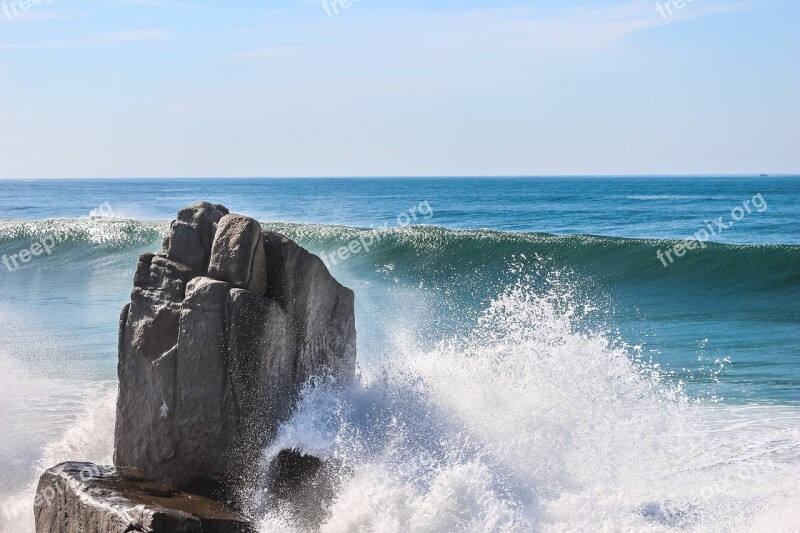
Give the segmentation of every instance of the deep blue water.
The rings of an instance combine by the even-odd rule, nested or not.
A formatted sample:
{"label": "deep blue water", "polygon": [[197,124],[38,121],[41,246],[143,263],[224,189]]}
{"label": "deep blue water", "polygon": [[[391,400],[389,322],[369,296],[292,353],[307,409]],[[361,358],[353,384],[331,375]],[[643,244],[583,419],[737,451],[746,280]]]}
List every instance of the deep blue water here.
{"label": "deep blue water", "polygon": [[0,181],[0,215],[7,220],[81,217],[106,202],[118,213],[135,219],[170,219],[178,207],[208,197],[262,221],[301,222],[369,227],[396,222],[396,217],[425,199],[435,208],[434,225],[454,229],[486,228],[507,231],[539,232],[557,234],[584,234],[638,238],[683,238],[706,226],[706,221],[730,215],[730,211],[761,192],[769,209],[755,216],[747,215],[741,222],[719,236],[718,242],[764,244],[800,244],[798,228],[800,181],[797,177],[750,177],[542,178],[276,179],[52,180]]}
{"label": "deep blue water", "polygon": [[[114,379],[116,314],[127,298],[138,252],[158,249],[166,221],[182,206],[201,200],[216,201],[292,236],[318,254],[333,253],[333,273],[356,290],[359,307],[360,357],[367,358],[386,341],[387,324],[404,323],[431,342],[469,329],[488,303],[514,281],[517,266],[535,270],[542,281],[547,273],[560,272],[570,281],[576,303],[597,308],[579,327],[607,329],[615,341],[641,347],[636,353],[661,365],[668,379],[684,381],[690,395],[730,402],[800,403],[800,180],[796,177],[715,177],[575,178],[322,179],[130,180],[0,181],[0,252],[8,258],[48,234],[75,225],[77,229],[65,243],[14,268],[0,267],[0,304],[4,318],[0,333],[4,351],[39,372]],[[354,229],[322,227],[387,228],[388,237],[367,251],[337,262],[335,252],[355,238]],[[715,227],[721,216],[726,228],[699,247],[660,263],[656,252],[670,250],[678,240]],[[76,219],[92,212],[109,214],[109,207],[117,217],[139,221],[112,225],[107,220],[45,222],[49,219]],[[397,229],[407,223],[428,225],[433,228]]]}

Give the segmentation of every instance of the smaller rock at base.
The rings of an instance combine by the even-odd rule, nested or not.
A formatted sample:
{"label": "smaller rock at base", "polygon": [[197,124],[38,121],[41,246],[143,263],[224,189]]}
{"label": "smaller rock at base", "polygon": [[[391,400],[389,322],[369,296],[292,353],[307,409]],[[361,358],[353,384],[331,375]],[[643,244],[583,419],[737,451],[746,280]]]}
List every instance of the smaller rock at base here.
{"label": "smaller rock at base", "polygon": [[267,509],[272,506],[288,514],[305,529],[317,530],[327,515],[326,509],[330,506],[334,498],[338,482],[342,472],[335,463],[292,449],[283,449],[267,464],[266,484],[268,491]]}
{"label": "smaller rock at base", "polygon": [[37,533],[81,533],[91,531],[110,533],[140,532],[157,533],[254,533],[254,529],[248,521],[232,513],[221,502],[179,491],[167,485],[143,478],[137,469],[120,469],[88,463],[68,462],[51,468],[41,476],[34,505]]}

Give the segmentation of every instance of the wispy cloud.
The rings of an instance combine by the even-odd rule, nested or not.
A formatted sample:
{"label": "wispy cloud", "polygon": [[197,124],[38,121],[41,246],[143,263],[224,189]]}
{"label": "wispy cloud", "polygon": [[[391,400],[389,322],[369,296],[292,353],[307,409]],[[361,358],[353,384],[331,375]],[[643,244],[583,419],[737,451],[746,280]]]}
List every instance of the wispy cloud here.
{"label": "wispy cloud", "polygon": [[239,62],[255,60],[263,60],[281,57],[287,57],[296,56],[302,53],[312,53],[316,51],[316,48],[312,46],[274,46],[272,47],[264,48],[241,52],[228,54],[222,57],[223,61]]}
{"label": "wispy cloud", "polygon": [[626,2],[594,7],[570,8],[548,12],[528,6],[477,9],[455,14],[447,14],[439,23],[452,34],[471,36],[478,32],[491,40],[478,39],[482,46],[498,46],[506,49],[513,48],[520,50],[594,50],[598,47],[634,33],[680,23],[699,18],[742,10],[746,8],[745,4],[731,2],[710,4],[694,4],[666,19],[661,16],[652,0],[634,0]]}
{"label": "wispy cloud", "polygon": [[677,12],[670,18],[661,17],[652,0],[636,0],[595,8],[576,9],[559,18],[540,21],[531,21],[532,28],[543,30],[548,36],[564,43],[574,43],[580,46],[593,46],[614,40],[636,32],[672,25],[703,17],[728,13],[742,10],[746,8],[744,4],[732,2],[687,5],[687,8]]}
{"label": "wispy cloud", "polygon": [[203,11],[208,10],[208,6],[199,5],[195,3],[188,2],[184,2],[177,0],[105,0],[106,2],[120,4],[125,4],[161,8],[181,9]]}
{"label": "wispy cloud", "polygon": [[86,37],[78,39],[64,40],[55,40],[24,43],[0,43],[0,49],[52,49],[73,47],[78,46],[101,45],[125,42],[146,40],[158,38],[167,34],[167,31],[163,29],[142,29],[138,30],[131,30],[101,34]]}
{"label": "wispy cloud", "polygon": [[13,17],[4,16],[0,16],[0,23],[18,21],[39,21],[62,20],[68,20],[84,18],[89,16],[90,12],[80,11],[38,11],[34,12],[28,11],[21,11],[16,13]]}
{"label": "wispy cloud", "polygon": [[[348,50],[348,54],[358,54],[361,61],[371,51],[356,44],[362,42],[376,42],[381,46],[384,59],[411,57],[414,62],[439,62],[457,57],[476,57],[491,53],[510,54],[514,56],[550,56],[561,53],[595,52],[604,46],[635,33],[683,23],[695,19],[748,9],[746,4],[733,2],[687,4],[686,8],[665,19],[659,13],[653,0],[631,0],[626,2],[594,6],[541,9],[527,5],[475,8],[439,13],[426,13],[424,17],[415,12],[380,12],[370,17],[366,7],[360,11],[363,16],[357,20],[343,16],[331,22],[321,14],[318,21],[306,22],[290,30],[295,34],[316,34],[323,37],[316,45],[320,52],[329,53],[329,49]],[[234,61],[265,61],[297,51],[297,47],[267,46],[230,54],[225,58]],[[261,28],[265,35],[274,36],[290,28]],[[346,47],[356,42],[355,51]]]}

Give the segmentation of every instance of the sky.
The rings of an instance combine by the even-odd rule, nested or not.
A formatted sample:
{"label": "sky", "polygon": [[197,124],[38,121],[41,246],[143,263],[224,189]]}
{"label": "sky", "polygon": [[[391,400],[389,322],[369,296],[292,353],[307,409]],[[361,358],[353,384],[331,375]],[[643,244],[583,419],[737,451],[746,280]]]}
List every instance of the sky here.
{"label": "sky", "polygon": [[0,178],[336,176],[590,175],[800,173],[800,3],[795,0],[596,1],[432,0],[227,0],[0,0]]}

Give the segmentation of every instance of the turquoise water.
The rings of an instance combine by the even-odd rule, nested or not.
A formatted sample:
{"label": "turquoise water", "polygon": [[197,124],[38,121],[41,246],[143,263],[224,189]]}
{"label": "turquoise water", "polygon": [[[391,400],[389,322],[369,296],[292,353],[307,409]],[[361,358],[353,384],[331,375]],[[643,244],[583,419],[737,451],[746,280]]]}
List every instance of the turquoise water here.
{"label": "turquoise water", "polygon": [[[475,391],[504,402],[497,413],[517,413],[521,422],[531,409],[565,395],[550,410],[569,403],[605,406],[613,417],[621,398],[650,418],[655,405],[704,406],[688,418],[719,421],[756,413],[746,424],[786,418],[794,421],[769,426],[790,433],[765,438],[764,449],[774,452],[777,441],[798,452],[797,419],[800,392],[800,177],[736,177],[213,180],[0,181],[0,255],[9,260],[0,267],[0,369],[6,377],[0,397],[2,465],[9,474],[0,484],[0,494],[26,484],[35,460],[57,456],[54,448],[103,455],[88,444],[64,443],[64,432],[86,422],[87,390],[94,397],[113,385],[116,372],[116,335],[119,310],[128,298],[138,253],[158,250],[169,220],[180,207],[203,199],[259,219],[265,228],[281,231],[325,258],[335,276],[356,292],[359,360],[368,392],[376,371],[405,362],[429,388],[438,412],[467,411]],[[482,433],[492,422],[473,425],[479,410],[457,416],[486,447],[495,441]],[[458,367],[447,386],[430,376],[436,356]],[[90,432],[108,434],[108,421],[102,422],[95,405]],[[48,252],[20,259],[36,243],[55,243]],[[402,404],[394,418],[425,411],[419,404]],[[486,365],[485,378],[462,375],[474,362]],[[503,382],[518,391],[530,403],[517,406],[513,394],[505,397]],[[375,429],[363,414],[349,422],[367,433]],[[691,235],[704,240],[685,252],[675,245]],[[615,456],[621,452],[598,435],[595,445]],[[542,501],[528,508],[520,490],[507,488],[534,516]],[[708,450],[716,440],[697,437],[693,446]],[[495,460],[523,437],[510,435]],[[619,420],[626,428],[637,417],[626,409]],[[636,426],[641,435],[659,431],[640,421]],[[552,423],[549,418],[535,418],[535,427]],[[491,375],[505,365],[516,373]],[[597,413],[585,429],[596,432]],[[550,471],[535,481],[547,487]],[[622,370],[619,353],[633,366]],[[420,368],[419,353],[431,356]],[[404,396],[418,394],[398,385]],[[658,259],[668,250],[672,261]],[[641,399],[657,389],[652,401]],[[640,383],[630,391],[623,383]]]}
{"label": "turquoise water", "polygon": [[[442,336],[444,328],[467,324],[512,280],[511,264],[540,264],[573,277],[586,299],[603,308],[597,317],[624,342],[642,347],[642,354],[661,364],[672,379],[685,381],[691,394],[711,396],[730,402],[755,401],[800,404],[800,191],[800,178],[636,178],[214,180],[0,181],[0,253],[7,256],[26,248],[37,238],[70,222],[47,222],[43,219],[74,219],[106,206],[129,223],[99,221],[69,237],[69,242],[11,272],[0,267],[0,303],[10,314],[26,313],[63,346],[60,370],[31,343],[4,342],[29,361],[46,360],[43,370],[73,371],[113,379],[115,314],[125,300],[138,253],[158,248],[165,226],[157,221],[171,218],[179,207],[203,198],[219,202],[292,236],[316,253],[335,252],[354,237],[352,229],[320,226],[328,225],[395,230],[371,250],[330,266],[338,278],[377,299],[386,288],[413,290],[426,309],[417,311],[420,327],[434,323],[440,331],[423,333]],[[665,267],[656,254],[671,247],[669,240],[692,236],[722,215],[724,225],[732,221],[731,211],[761,194],[745,217],[709,240],[720,243],[688,251]],[[361,308],[361,338],[376,342],[370,322],[378,318],[392,324],[408,310],[388,305],[378,310]],[[409,222],[434,226],[405,231],[400,226]]]}

